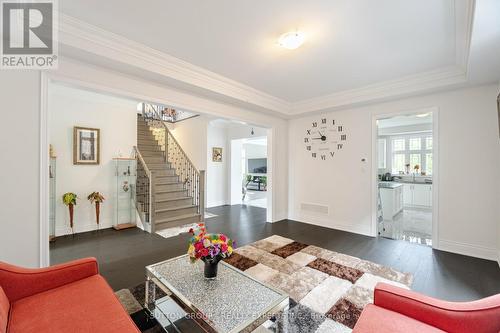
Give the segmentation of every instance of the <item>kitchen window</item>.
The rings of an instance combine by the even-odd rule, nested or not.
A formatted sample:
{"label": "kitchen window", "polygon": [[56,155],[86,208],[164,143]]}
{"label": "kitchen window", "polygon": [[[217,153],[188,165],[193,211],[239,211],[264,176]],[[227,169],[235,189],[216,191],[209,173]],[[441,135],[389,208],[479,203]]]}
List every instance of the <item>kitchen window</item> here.
{"label": "kitchen window", "polygon": [[[405,173],[407,170],[411,175],[415,170],[415,165],[419,166],[418,173],[424,172],[428,175],[432,175],[432,149],[433,145],[432,136],[428,133],[417,135],[414,134],[410,135],[403,135],[391,138],[392,158],[392,165],[391,170],[393,174]],[[409,168],[405,167],[409,163]]]}

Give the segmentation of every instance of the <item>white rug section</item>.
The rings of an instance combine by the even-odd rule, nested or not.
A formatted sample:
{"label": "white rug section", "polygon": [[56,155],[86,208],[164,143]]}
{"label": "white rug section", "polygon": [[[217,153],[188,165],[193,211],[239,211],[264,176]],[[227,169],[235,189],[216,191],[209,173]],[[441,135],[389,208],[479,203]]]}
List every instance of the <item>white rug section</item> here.
{"label": "white rug section", "polygon": [[317,287],[308,293],[300,302],[302,304],[306,306],[319,313],[324,314],[329,311],[332,306],[347,292],[352,285],[349,281],[341,279],[336,277],[330,276]]}
{"label": "white rug section", "polygon": [[165,238],[169,238],[177,236],[183,233],[188,233],[189,229],[194,228],[198,225],[195,223],[193,224],[189,224],[177,227],[174,227],[166,229],[161,230],[155,233]]}

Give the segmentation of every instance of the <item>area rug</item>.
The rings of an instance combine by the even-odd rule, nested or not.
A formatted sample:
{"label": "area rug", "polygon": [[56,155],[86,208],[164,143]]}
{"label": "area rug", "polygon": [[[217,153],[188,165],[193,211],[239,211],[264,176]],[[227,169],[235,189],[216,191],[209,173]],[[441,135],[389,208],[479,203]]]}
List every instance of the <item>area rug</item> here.
{"label": "area rug", "polygon": [[191,223],[193,224],[188,224],[176,227],[167,228],[156,232],[156,234],[157,234],[165,238],[168,238],[175,237],[183,233],[188,233],[189,230],[196,227],[198,225],[195,223]]}
{"label": "area rug", "polygon": [[[341,333],[351,332],[365,306],[373,301],[374,286],[380,281],[408,289],[411,285],[413,278],[411,274],[399,272],[391,268],[358,258],[335,252],[311,245],[305,244],[276,235],[236,249],[234,253],[226,262],[267,284],[271,285],[288,293],[291,299],[289,310],[278,316],[272,325],[268,324],[268,328],[258,330],[269,332],[314,332],[318,333],[335,332]],[[127,290],[121,290],[117,294],[129,313],[140,312],[145,286],[138,286]]]}

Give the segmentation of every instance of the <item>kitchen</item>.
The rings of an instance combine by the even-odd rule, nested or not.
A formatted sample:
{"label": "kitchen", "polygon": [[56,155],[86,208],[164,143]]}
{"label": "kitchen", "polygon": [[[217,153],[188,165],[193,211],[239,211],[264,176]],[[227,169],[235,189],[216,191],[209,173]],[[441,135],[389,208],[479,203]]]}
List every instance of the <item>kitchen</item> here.
{"label": "kitchen", "polygon": [[377,139],[378,173],[378,207],[377,216],[379,236],[423,245],[432,246],[433,176],[432,178],[433,154],[433,118],[431,112],[420,113],[403,115],[377,120],[378,135]]}

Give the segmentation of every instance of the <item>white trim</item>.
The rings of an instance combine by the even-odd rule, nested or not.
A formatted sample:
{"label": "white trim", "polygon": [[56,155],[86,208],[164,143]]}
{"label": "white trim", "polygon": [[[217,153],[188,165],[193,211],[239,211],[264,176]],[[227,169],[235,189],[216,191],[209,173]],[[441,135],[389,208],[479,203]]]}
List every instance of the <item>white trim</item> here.
{"label": "white trim", "polygon": [[48,100],[48,88],[49,80],[46,74],[42,70],[40,77],[40,161],[40,236],[40,250],[39,267],[45,267],[50,264],[49,247],[49,163],[49,133]]}
{"label": "white trim", "polygon": [[440,246],[439,250],[455,253],[463,255],[475,257],[490,260],[497,261],[497,249],[467,243],[463,242],[458,242],[444,239],[440,239]]}
{"label": "white trim", "polygon": [[327,109],[332,110],[348,106],[397,98],[422,93],[440,88],[462,84],[467,81],[468,67],[475,6],[475,0],[458,1],[454,0],[455,28],[455,65],[447,67],[377,83],[354,89],[337,92],[293,103],[281,99],[177,58],[121,36],[89,24],[64,14],[60,14],[60,43],[130,66],[160,75],[167,79],[173,79],[184,83],[191,87],[202,88],[235,100],[275,112],[286,118],[303,114]]}
{"label": "white trim", "polygon": [[412,94],[425,92],[448,86],[452,86],[464,83],[467,79],[465,71],[458,66],[453,66],[447,68],[430,71],[392,80],[377,83],[360,88],[338,92],[312,99],[297,102],[292,107],[292,114],[295,115],[327,109],[334,109],[358,104],[385,100],[396,97],[407,96]]}
{"label": "white trim", "polygon": [[377,235],[377,204],[378,182],[378,165],[377,161],[378,157],[377,150],[378,150],[377,139],[377,120],[401,115],[420,113],[432,113],[433,117],[433,164],[432,205],[432,247],[436,249],[440,249],[439,232],[438,224],[439,226],[439,197],[438,199],[439,189],[439,108],[435,107],[430,107],[430,108],[392,112],[387,114],[374,114],[372,117],[372,172],[371,191],[372,195],[371,202],[371,217],[372,221],[370,229],[370,235],[376,237]]}
{"label": "white trim", "polygon": [[267,167],[268,165],[267,174],[267,186],[266,209],[266,222],[273,223],[277,221],[274,212],[273,202],[276,202],[276,191],[274,191],[274,176],[273,178],[275,168],[274,164],[276,160],[273,157],[273,153],[275,149],[274,145],[276,141],[275,139],[276,135],[275,136],[276,128],[267,129]]}
{"label": "white trim", "polygon": [[205,89],[274,111],[282,112],[289,109],[290,103],[238,82],[149,47],[121,36],[92,25],[67,15],[61,14],[61,30],[59,38],[60,43],[120,62],[146,70],[201,88]]}
{"label": "white trim", "polygon": [[336,224],[325,224],[325,218],[319,218],[316,216],[302,213],[298,216],[292,216],[289,218],[290,220],[306,224],[309,224],[326,228],[338,230],[362,235],[372,237],[371,228],[367,227],[366,225],[358,226],[350,224],[334,223]]}
{"label": "white trim", "polygon": [[220,201],[211,202],[207,202],[206,208],[210,208],[217,207],[227,205],[229,204],[226,201],[222,200]]}
{"label": "white trim", "polygon": [[73,231],[68,225],[60,226],[56,226],[55,231],[56,238],[57,237],[70,236],[74,233],[75,234],[93,231],[103,230],[105,229],[109,229],[113,227],[113,223],[112,221],[110,222],[101,222],[99,226],[99,229],[97,229],[97,225],[96,223],[92,223],[83,225],[75,225],[75,229]]}
{"label": "white trim", "polygon": [[437,107],[432,111],[433,123],[433,134],[432,132],[433,140],[433,157],[432,188],[432,247],[435,249],[440,249],[439,226],[439,196],[440,174],[440,155],[439,124],[440,115],[439,108]]}

